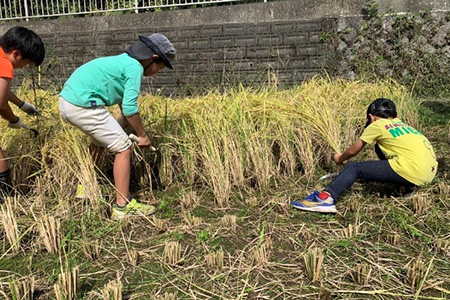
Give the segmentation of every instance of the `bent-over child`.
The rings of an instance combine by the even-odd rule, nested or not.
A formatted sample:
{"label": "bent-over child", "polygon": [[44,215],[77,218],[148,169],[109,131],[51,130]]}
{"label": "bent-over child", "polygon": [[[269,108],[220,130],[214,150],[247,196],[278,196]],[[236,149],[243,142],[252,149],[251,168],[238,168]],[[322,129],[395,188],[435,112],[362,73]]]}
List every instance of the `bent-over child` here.
{"label": "bent-over child", "polygon": [[349,163],[330,184],[321,192],[315,191],[303,200],[290,202],[293,207],[301,210],[328,213],[336,213],[335,203],[339,196],[358,179],[386,183],[392,183],[406,187],[410,189],[430,183],[436,175],[438,165],[433,148],[427,138],[416,129],[402,122],[397,116],[396,106],[391,100],[384,98],[378,98],[370,104],[367,110],[367,120],[366,127],[360,138],[351,146],[342,153],[336,153],[333,157],[334,162],[339,165],[358,154],[365,145],[375,143],[375,151],[381,160]]}
{"label": "bent-over child", "polygon": [[156,207],[137,202],[129,193],[132,149],[132,142],[116,119],[104,107],[118,104],[121,109],[125,127],[129,125],[136,131],[139,138],[138,147],[151,147],[151,141],[141,120],[138,107],[138,97],[140,93],[142,76],[152,76],[165,67],[172,69],[172,64],[176,51],[171,42],[162,34],[156,33],[147,37],[142,36],[121,54],[114,56],[103,57],[95,59],[79,67],[70,77],[65,84],[60,95],[59,104],[61,117],[91,137],[90,151],[95,163],[105,148],[116,154],[113,169],[116,193],[116,202],[111,213],[113,219],[121,219],[127,216],[152,214]]}
{"label": "bent-over child", "polygon": [[[4,119],[8,121],[8,127],[16,129],[19,129],[25,126],[19,117],[14,114],[9,104],[10,101],[17,106],[23,111],[29,115],[37,115],[38,111],[35,106],[19,99],[10,89],[11,83],[14,77],[14,70],[30,65],[38,66],[42,64],[45,56],[45,50],[44,45],[40,37],[34,32],[24,27],[17,26],[9,29],[0,39],[0,114]],[[12,189],[12,185],[10,177],[10,170],[2,149],[0,147],[0,192],[3,196],[9,194]],[[1,202],[4,197],[0,197]]]}

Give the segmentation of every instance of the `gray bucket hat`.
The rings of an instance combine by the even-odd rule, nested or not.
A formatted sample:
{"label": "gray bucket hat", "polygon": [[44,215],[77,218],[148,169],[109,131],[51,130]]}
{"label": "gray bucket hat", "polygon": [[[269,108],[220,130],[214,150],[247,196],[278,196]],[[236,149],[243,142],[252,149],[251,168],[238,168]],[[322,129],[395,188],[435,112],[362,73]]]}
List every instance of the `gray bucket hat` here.
{"label": "gray bucket hat", "polygon": [[175,57],[176,51],[172,44],[167,37],[159,33],[155,33],[147,37],[139,35],[139,41],[135,42],[131,46],[127,48],[125,52],[132,57],[139,60],[143,60],[147,59],[151,57],[155,54],[159,56],[163,61],[168,68],[173,69],[172,62]]}

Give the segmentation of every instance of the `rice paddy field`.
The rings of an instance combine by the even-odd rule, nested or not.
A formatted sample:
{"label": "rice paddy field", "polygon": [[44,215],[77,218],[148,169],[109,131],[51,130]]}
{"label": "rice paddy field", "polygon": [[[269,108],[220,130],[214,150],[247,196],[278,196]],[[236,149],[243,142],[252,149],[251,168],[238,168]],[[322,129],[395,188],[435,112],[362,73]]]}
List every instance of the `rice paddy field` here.
{"label": "rice paddy field", "polygon": [[[140,112],[147,130],[152,134],[157,153],[135,149],[132,165],[131,192],[139,201],[155,205],[158,211],[152,216],[134,218],[120,222],[109,219],[114,192],[112,173],[113,155],[105,153],[99,166],[94,166],[88,152],[89,139],[59,117],[57,91],[33,90],[26,82],[17,92],[21,98],[35,104],[42,113],[37,117],[29,117],[17,111],[23,122],[40,131],[36,139],[25,129],[8,129],[6,121],[0,122],[0,145],[8,157],[16,192],[0,206],[0,298],[5,299],[304,299],[450,299],[450,176],[449,172],[450,138],[450,103],[444,99],[416,99],[409,90],[393,81],[368,82],[339,80],[317,77],[288,90],[240,88],[223,93],[213,92],[202,96],[176,99],[145,95],[140,98]],[[330,159],[333,153],[344,150],[362,133],[367,105],[378,97],[391,98],[397,105],[400,117],[426,135],[434,146],[440,164],[433,184],[420,188],[411,198],[396,197],[392,186],[372,183],[358,183],[337,202],[338,215],[298,212],[289,206],[290,201],[304,197],[314,190],[324,188],[330,180],[318,181],[319,176],[339,170]],[[353,161],[372,159],[376,157],[369,145]],[[78,183],[85,187],[86,198],[78,200],[75,196]],[[119,115],[119,108],[112,108],[112,113]]]}

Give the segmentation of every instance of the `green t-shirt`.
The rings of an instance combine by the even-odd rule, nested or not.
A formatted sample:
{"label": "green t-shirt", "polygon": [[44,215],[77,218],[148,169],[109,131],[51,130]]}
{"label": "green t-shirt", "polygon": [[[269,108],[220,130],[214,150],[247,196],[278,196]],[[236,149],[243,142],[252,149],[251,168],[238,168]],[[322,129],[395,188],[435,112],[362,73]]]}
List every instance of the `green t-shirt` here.
{"label": "green t-shirt", "polygon": [[67,81],[64,86],[60,96],[76,106],[85,107],[110,106],[122,103],[123,113],[126,116],[131,116],[139,112],[137,101],[140,91],[143,72],[143,68],[139,61],[131,57],[128,54],[124,53],[119,55],[97,58],[83,65],[76,69]]}
{"label": "green t-shirt", "polygon": [[418,186],[429,183],[432,181],[436,174],[438,165],[433,148],[427,138],[421,133],[412,127],[404,123],[398,118],[392,119],[379,119],[369,125],[364,131],[360,139],[369,144],[376,142],[387,159],[393,170],[402,177]]}

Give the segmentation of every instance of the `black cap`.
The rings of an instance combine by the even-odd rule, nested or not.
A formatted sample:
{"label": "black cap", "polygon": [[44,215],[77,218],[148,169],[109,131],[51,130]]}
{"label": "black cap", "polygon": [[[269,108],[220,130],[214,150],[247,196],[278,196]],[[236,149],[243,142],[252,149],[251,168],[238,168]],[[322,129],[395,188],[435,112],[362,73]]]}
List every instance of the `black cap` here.
{"label": "black cap", "polygon": [[373,115],[377,115],[376,114],[384,111],[388,111],[388,110],[396,114],[396,108],[394,103],[390,99],[384,98],[379,98],[375,100],[368,106],[367,111],[367,121],[365,127],[369,126],[371,122],[371,120],[369,114]]}

